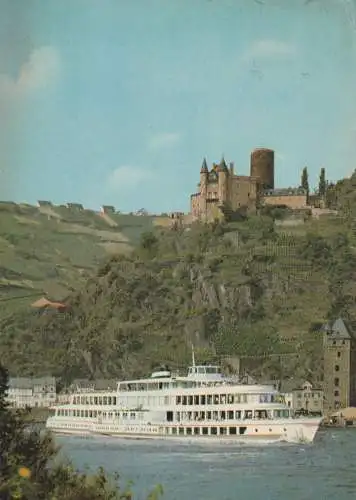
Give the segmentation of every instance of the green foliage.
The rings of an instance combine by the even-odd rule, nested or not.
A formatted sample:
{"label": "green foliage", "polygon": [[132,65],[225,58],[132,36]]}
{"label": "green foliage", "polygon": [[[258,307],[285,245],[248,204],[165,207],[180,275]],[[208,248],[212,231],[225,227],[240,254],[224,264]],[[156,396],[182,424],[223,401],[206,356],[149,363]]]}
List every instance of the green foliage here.
{"label": "green foliage", "polygon": [[310,187],[309,184],[309,178],[308,171],[307,167],[304,167],[302,171],[301,180],[301,187],[309,194]]}
{"label": "green foliage", "polygon": [[[29,430],[26,426],[25,418],[28,411],[11,412],[5,398],[8,387],[8,373],[0,363],[0,496],[1,500],[17,499],[22,500],[133,500],[134,496],[129,485],[123,489],[119,487],[119,474],[109,477],[101,467],[96,473],[91,475],[78,472],[70,462],[65,463],[58,461],[58,453],[59,449],[55,444],[50,434],[41,435],[37,432]],[[147,500],[157,500],[163,493],[163,488],[159,485],[148,495]]]}
{"label": "green foliage", "polygon": [[321,168],[320,173],[318,189],[318,193],[320,197],[324,197],[326,193],[326,179],[325,168]]}

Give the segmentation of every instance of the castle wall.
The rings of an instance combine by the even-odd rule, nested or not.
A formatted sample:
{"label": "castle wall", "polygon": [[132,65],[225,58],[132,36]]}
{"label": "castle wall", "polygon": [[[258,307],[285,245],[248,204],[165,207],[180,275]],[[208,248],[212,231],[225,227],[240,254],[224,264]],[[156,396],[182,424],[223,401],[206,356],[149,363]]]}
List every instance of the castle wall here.
{"label": "castle wall", "polygon": [[272,195],[263,197],[263,201],[265,205],[274,205],[272,206],[280,205],[284,205],[292,209],[296,209],[307,208],[307,198],[305,194],[300,195]]}
{"label": "castle wall", "polygon": [[191,195],[190,211],[192,215],[194,218],[198,218],[200,215],[200,194],[198,193],[196,193]]}
{"label": "castle wall", "polygon": [[230,192],[231,194],[230,199],[231,209],[236,210],[241,207],[249,206],[256,203],[258,194],[258,185],[254,180],[249,177],[245,176],[235,176],[231,179]]}
{"label": "castle wall", "polygon": [[211,199],[217,200],[219,199],[218,194],[218,183],[216,182],[212,182],[207,185],[207,200],[213,200]]}

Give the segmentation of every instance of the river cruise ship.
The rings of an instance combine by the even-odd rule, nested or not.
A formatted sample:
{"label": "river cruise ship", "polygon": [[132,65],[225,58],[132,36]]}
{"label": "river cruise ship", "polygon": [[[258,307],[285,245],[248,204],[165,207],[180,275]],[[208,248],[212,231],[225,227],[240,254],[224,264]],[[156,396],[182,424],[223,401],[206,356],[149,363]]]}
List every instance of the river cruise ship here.
{"label": "river cruise ship", "polygon": [[57,405],[52,408],[52,415],[47,419],[46,427],[56,433],[102,435],[130,438],[176,440],[207,442],[262,443],[285,442],[296,443],[313,441],[321,422],[321,418],[309,417],[296,417],[273,386],[243,384],[235,378],[224,376],[217,365],[195,365],[194,358],[186,376],[179,376],[165,370],[153,373],[150,378],[118,382],[116,391],[87,392],[71,394],[68,403]]}

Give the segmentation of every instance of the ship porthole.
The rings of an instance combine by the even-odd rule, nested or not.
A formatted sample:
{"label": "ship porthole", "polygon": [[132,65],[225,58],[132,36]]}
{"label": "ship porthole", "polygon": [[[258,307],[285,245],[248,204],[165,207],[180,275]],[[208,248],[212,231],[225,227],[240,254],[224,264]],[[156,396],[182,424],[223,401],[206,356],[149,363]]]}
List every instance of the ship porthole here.
{"label": "ship porthole", "polygon": [[272,432],[272,430],[273,429],[269,428],[269,432]]}
{"label": "ship porthole", "polygon": [[258,432],[258,429],[255,429],[255,432]]}
{"label": "ship porthole", "polygon": [[286,428],[283,429],[285,433],[287,430]]}

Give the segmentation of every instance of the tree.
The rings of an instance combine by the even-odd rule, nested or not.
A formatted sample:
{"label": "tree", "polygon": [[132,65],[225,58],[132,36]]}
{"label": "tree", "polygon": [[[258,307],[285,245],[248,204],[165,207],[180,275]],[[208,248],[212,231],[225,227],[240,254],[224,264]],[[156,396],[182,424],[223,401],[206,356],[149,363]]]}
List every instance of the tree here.
{"label": "tree", "polygon": [[309,195],[309,190],[310,192],[309,183],[309,178],[308,171],[307,167],[304,167],[302,172],[301,179],[301,187],[306,191],[307,195],[308,197]]}
{"label": "tree", "polygon": [[325,172],[325,168],[321,168],[320,172],[319,183],[319,187],[318,192],[320,197],[325,197],[326,191],[326,186],[327,188],[326,181]]}
{"label": "tree", "polygon": [[141,248],[149,252],[153,252],[157,249],[158,243],[158,239],[154,233],[149,231],[148,232],[144,232],[141,236],[140,244]]}
{"label": "tree", "polygon": [[[22,500],[56,500],[60,498],[68,500],[133,500],[133,494],[127,489],[123,490],[117,486],[118,474],[112,478],[108,477],[101,467],[95,475],[89,475],[77,472],[70,462],[64,463],[54,463],[59,450],[48,432],[44,435],[26,428],[25,417],[29,411],[12,411],[6,399],[8,388],[8,371],[0,364],[0,500],[7,500],[17,499]],[[159,485],[148,497],[148,500],[156,500],[162,495],[162,489]]]}

